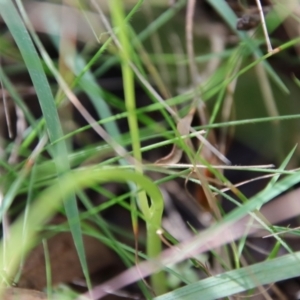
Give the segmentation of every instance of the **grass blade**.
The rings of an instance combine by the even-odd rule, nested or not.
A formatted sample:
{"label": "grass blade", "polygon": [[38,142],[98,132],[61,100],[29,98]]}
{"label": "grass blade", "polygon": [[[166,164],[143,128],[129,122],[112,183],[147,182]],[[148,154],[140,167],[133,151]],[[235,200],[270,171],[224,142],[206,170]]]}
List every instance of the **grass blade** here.
{"label": "grass blade", "polygon": [[[17,11],[13,3],[7,0],[0,0],[0,6],[1,14],[11,33],[14,38],[23,58],[31,78],[36,91],[45,121],[50,140],[52,143],[62,138],[63,134],[53,96],[39,57],[28,32]],[[86,260],[84,253],[84,248],[81,234],[81,230],[79,220],[79,215],[75,195],[73,192],[64,202],[66,213],[70,222],[70,227],[83,269],[88,284],[90,286]],[[68,154],[65,142],[62,140],[51,146],[51,154],[56,164],[57,171],[58,175],[68,172],[70,168],[68,158]]]}
{"label": "grass blade", "polygon": [[259,285],[271,284],[271,283],[299,276],[300,272],[300,268],[295,268],[295,264],[299,266],[300,260],[300,252],[296,252],[296,253],[283,256],[275,259],[262,262],[251,266],[217,275],[179,289],[161,296],[154,298],[156,300],[174,300],[178,299],[183,300],[192,300],[196,299],[207,300],[211,300],[218,299],[251,289]]}

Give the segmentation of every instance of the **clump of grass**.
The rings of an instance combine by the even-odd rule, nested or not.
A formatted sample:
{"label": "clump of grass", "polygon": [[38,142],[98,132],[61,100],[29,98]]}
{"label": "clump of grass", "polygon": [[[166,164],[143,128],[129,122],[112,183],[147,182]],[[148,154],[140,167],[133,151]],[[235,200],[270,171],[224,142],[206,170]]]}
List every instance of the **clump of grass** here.
{"label": "clump of grass", "polygon": [[[225,48],[224,30],[205,35],[204,41],[212,53],[194,53],[196,41],[189,21],[186,29],[187,41],[183,38],[185,32],[170,30],[170,25],[183,27],[185,23],[180,11],[188,1],[178,1],[157,16],[140,0],[126,13],[127,1],[110,0],[106,13],[95,1],[91,1],[91,7],[75,6],[100,44],[84,45],[80,51],[75,42],[76,34],[63,22],[60,40],[52,36],[50,41],[60,55],[58,60],[50,57],[25,10],[21,1],[16,1],[16,7],[11,1],[3,0],[0,4],[1,15],[15,44],[6,35],[1,38],[7,48],[0,50],[7,64],[0,69],[1,83],[19,112],[18,121],[23,121],[24,129],[16,128],[16,139],[3,144],[1,189],[2,197],[1,213],[3,236],[0,248],[0,267],[9,279],[16,275],[23,259],[40,238],[38,234],[45,228],[49,231],[69,230],[73,237],[88,290],[85,296],[98,298],[138,281],[141,291],[147,299],[188,299],[217,299],[253,289],[253,293],[265,293],[263,285],[299,276],[297,265],[299,256],[272,225],[299,214],[297,209],[289,209],[284,217],[264,217],[276,206],[270,201],[300,182],[299,170],[285,170],[295,156],[296,150],[292,137],[284,146],[282,132],[288,130],[293,122],[298,122],[300,115],[293,111],[282,113],[280,97],[290,94],[292,81],[283,80],[267,59],[298,44],[300,39],[296,37],[278,45],[277,51],[264,53],[264,37],[258,30],[251,34],[235,31],[236,17],[225,1],[207,0],[238,38],[230,50]],[[202,232],[190,225],[192,238],[183,244],[163,229],[164,184],[179,179],[202,188],[209,203],[212,224]],[[118,254],[127,269],[125,273],[100,286],[92,288],[82,236],[84,234],[94,236]],[[279,149],[271,154],[280,167],[260,166],[226,166],[226,138],[233,127],[236,131],[236,136],[255,149],[257,141],[263,139],[263,134],[270,133],[271,143],[262,147],[262,153],[270,151],[275,144]],[[257,172],[257,179],[272,177],[267,186],[253,197],[248,197],[225,177],[222,170],[229,169]],[[245,257],[247,237],[259,229],[264,229],[277,241],[264,260],[250,265]],[[115,228],[99,214],[118,204],[130,212],[132,229],[125,229],[135,242],[135,247],[124,246],[115,236],[124,234],[124,228]],[[38,119],[32,114],[17,85],[9,76],[28,72],[41,109],[41,115]],[[118,97],[98,84],[99,77],[112,67],[121,68],[123,96]],[[210,250],[221,274],[200,280],[200,271],[190,271],[191,265],[203,271],[205,276],[213,275],[206,261],[200,262],[197,256]],[[127,183],[127,192],[117,195],[106,189],[104,183]],[[47,227],[47,221],[59,211],[66,216],[67,224]],[[218,195],[234,203],[235,208],[227,214],[215,200]],[[96,206],[84,189],[92,189],[108,200]],[[140,224],[146,225],[145,254],[139,252]],[[101,33],[87,14],[87,9],[94,9],[94,17],[100,18],[104,28]],[[282,23],[284,17],[267,19],[269,33]],[[80,93],[84,93],[92,104],[94,115],[80,103]],[[74,106],[88,125],[79,127],[71,112]],[[141,104],[136,92],[137,82],[151,102]],[[177,277],[179,284],[186,286],[170,291],[169,273]],[[258,96],[257,91],[261,91],[263,101],[253,111],[248,103]],[[143,8],[151,22],[141,29],[134,26],[138,20],[144,18]],[[146,162],[143,156],[149,152],[160,154],[157,163]],[[214,128],[219,128],[221,145],[215,148],[216,142],[210,138]],[[51,286],[51,263],[48,258],[48,296],[54,295]],[[167,145],[174,145],[171,153],[163,158],[160,148]],[[248,75],[252,87],[257,75],[260,81],[254,84],[256,91],[247,95]],[[203,123],[191,128],[192,117],[198,112]],[[87,146],[92,141],[84,135],[91,128],[99,137]],[[194,14],[193,1],[189,1],[188,19]],[[178,163],[184,153],[190,159],[188,164]],[[182,260],[191,260],[182,272],[179,266]],[[207,170],[215,178],[214,185],[205,177]],[[50,28],[51,20],[55,23],[55,15],[49,15],[46,25]],[[128,131],[120,127],[119,120],[126,120]],[[257,125],[262,134],[253,131],[248,124]],[[286,8],[284,16],[293,15],[293,8]],[[152,172],[159,173],[160,179],[149,179]],[[290,254],[277,258],[280,248]],[[198,149],[194,149],[191,138],[198,139]],[[215,37],[223,44],[217,50]],[[179,70],[190,75],[182,79]],[[10,215],[17,217],[12,223],[8,222]],[[180,42],[190,50],[180,50]],[[151,276],[150,285],[142,278]],[[211,112],[204,117],[204,106]],[[283,195],[276,203],[288,200]],[[18,204],[17,195],[24,199]],[[290,125],[281,128],[284,121]],[[175,88],[179,83],[184,90]],[[73,148],[76,141],[80,148]],[[152,142],[159,137],[160,142]],[[168,249],[163,250],[163,242]],[[291,200],[289,208],[295,203]]]}

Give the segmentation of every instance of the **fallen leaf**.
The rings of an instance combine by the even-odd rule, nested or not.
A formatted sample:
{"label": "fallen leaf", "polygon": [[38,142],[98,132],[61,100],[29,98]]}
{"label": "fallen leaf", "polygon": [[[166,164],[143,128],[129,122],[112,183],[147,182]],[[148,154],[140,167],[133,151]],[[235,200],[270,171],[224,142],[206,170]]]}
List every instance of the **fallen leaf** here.
{"label": "fallen leaf", "polygon": [[[175,164],[179,162],[182,156],[183,150],[180,148],[175,144],[174,144],[172,149],[170,153],[164,157],[159,159],[154,163],[157,164],[162,164],[166,165],[171,164]],[[183,118],[178,121],[177,125],[177,129],[180,136],[184,136],[189,134],[190,127],[195,113],[195,109],[193,107],[188,114]],[[186,143],[188,147],[192,147],[189,139],[188,139],[184,142]]]}
{"label": "fallen leaf", "polygon": [[45,293],[33,290],[28,289],[24,289],[11,287],[6,289],[2,295],[2,300],[47,300],[47,297]]}
{"label": "fallen leaf", "polygon": [[[83,278],[83,273],[76,249],[74,245],[73,239],[70,233],[66,232],[64,233],[60,233],[48,240],[47,244],[50,257],[51,271],[51,280],[53,285],[71,282],[78,279]],[[32,250],[25,262],[20,279],[18,283],[18,287],[42,290],[47,286],[45,264],[44,250],[42,245],[40,245]],[[108,248],[97,239],[83,235],[86,256],[90,275],[98,271],[112,266],[115,261],[115,257],[110,249]]]}

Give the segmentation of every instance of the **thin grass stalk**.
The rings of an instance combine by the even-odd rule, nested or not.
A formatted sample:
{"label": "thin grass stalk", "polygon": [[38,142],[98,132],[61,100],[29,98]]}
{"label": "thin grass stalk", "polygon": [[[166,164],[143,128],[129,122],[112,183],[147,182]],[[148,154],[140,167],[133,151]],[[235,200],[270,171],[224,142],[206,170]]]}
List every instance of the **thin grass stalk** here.
{"label": "thin grass stalk", "polygon": [[[143,168],[141,164],[142,158],[138,122],[136,114],[136,103],[134,81],[134,74],[130,65],[131,57],[132,56],[130,43],[128,38],[129,34],[126,23],[124,23],[125,17],[122,1],[118,0],[113,0],[110,3],[112,17],[115,24],[118,28],[119,40],[121,49],[120,50],[121,65],[123,78],[123,84],[126,108],[128,113],[128,121],[132,143],[133,153],[135,160],[135,170],[139,173],[143,174]],[[161,252],[161,241],[155,231],[161,226],[162,206],[155,207],[156,203],[152,201],[150,208],[145,191],[140,191],[137,196],[138,198],[138,203],[145,217],[147,229],[147,255],[151,258],[158,256]],[[151,276],[152,287],[156,294],[162,294],[166,292],[165,280],[164,273],[160,272]],[[132,216],[134,233],[138,233],[138,224],[135,211],[135,207],[133,207]],[[154,214],[152,211],[154,207]]]}

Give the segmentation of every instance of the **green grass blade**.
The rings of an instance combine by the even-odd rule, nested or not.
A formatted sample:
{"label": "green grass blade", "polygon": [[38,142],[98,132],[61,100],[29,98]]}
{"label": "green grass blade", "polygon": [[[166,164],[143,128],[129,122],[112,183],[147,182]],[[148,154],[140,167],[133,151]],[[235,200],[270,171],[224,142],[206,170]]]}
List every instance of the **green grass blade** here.
{"label": "green grass blade", "polygon": [[0,70],[0,77],[3,83],[4,87],[8,90],[9,94],[13,99],[15,102],[23,112],[29,122],[32,126],[36,123],[34,118],[32,114],[29,110],[27,106],[23,101],[21,98],[13,85],[2,69],[1,67]]}
{"label": "green grass blade", "polygon": [[[121,60],[121,65],[126,109],[128,113],[128,121],[132,144],[133,155],[136,160],[135,169],[137,173],[143,173],[143,169],[141,165],[142,158],[141,151],[140,137],[138,121],[136,113],[136,102],[134,78],[134,74],[131,68],[130,63],[134,54],[131,47],[131,43],[129,40],[129,31],[126,23],[124,23],[125,17],[124,9],[121,0],[113,0],[110,5],[112,18],[115,24],[118,28],[118,35],[120,43],[119,53]],[[147,255],[150,257],[154,257],[158,256],[162,249],[161,242],[156,232],[157,228],[161,226],[161,218],[163,210],[163,202],[159,203],[151,198],[151,206],[149,204],[145,191],[140,191],[137,195],[137,201],[146,219],[147,233]],[[156,293],[161,294],[166,292],[166,289],[164,273],[160,272],[151,276],[152,287]],[[135,234],[138,232],[138,225],[135,205],[133,201],[132,210],[132,223]]]}
{"label": "green grass blade", "polygon": [[[280,171],[284,171],[284,170],[290,161],[292,157],[295,152],[298,145],[296,145],[290,152],[284,160],[278,169]],[[271,186],[275,184],[279,178],[280,176],[280,174],[278,174],[274,176],[268,184],[268,186]]]}
{"label": "green grass blade", "polygon": [[192,300],[196,299],[207,300],[211,300],[218,299],[229,296],[266,284],[271,284],[275,282],[295,277],[300,276],[300,268],[295,267],[295,265],[300,265],[300,252],[296,252],[296,253],[283,256],[275,259],[262,262],[251,266],[217,275],[192,284],[161,296],[154,298],[156,300]]}
{"label": "green grass blade", "polygon": [[[13,3],[8,0],[0,0],[0,8],[1,14],[11,33],[21,53],[31,78],[36,91],[45,121],[50,140],[52,143],[61,138],[63,134],[53,96],[39,57],[28,32],[17,11]],[[89,278],[85,256],[84,249],[79,220],[79,215],[75,195],[73,192],[64,202],[67,215],[69,220],[73,220],[70,223],[70,227],[82,266],[88,285],[90,285]],[[68,154],[65,141],[61,140],[61,141],[51,146],[51,153],[55,161],[58,175],[69,171],[70,168],[68,158]],[[22,4],[18,2],[20,6]]]}

